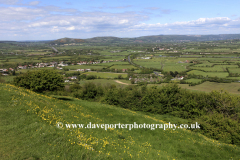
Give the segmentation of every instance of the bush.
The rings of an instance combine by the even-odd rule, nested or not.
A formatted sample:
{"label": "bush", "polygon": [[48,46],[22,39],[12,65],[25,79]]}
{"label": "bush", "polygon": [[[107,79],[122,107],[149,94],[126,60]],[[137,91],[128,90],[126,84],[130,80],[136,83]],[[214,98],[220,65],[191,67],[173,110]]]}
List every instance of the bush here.
{"label": "bush", "polygon": [[222,114],[215,112],[214,112],[211,114],[204,115],[198,118],[194,121],[191,122],[198,122],[200,125],[200,130],[194,130],[214,139],[219,140],[223,142],[233,144],[240,145],[240,137],[239,132],[240,134],[239,122],[233,120],[227,117],[226,117]]}
{"label": "bush", "polygon": [[97,76],[95,75],[87,75],[86,78],[86,80],[97,79]]}
{"label": "bush", "polygon": [[80,86],[78,91],[77,89],[77,91],[73,93],[74,97],[84,99],[86,100],[95,99],[95,98],[103,96],[104,92],[103,88],[101,87],[103,86],[98,86],[95,84],[91,82],[88,82],[84,84],[82,88]]}
{"label": "bush", "polygon": [[118,75],[118,79],[123,79],[122,75]]}
{"label": "bush", "polygon": [[32,90],[36,92],[51,91],[57,90],[63,88],[64,86],[64,81],[62,75],[53,70],[41,70],[37,71],[29,71],[26,73],[20,76],[14,78],[14,82],[13,83],[17,86],[26,88]]}

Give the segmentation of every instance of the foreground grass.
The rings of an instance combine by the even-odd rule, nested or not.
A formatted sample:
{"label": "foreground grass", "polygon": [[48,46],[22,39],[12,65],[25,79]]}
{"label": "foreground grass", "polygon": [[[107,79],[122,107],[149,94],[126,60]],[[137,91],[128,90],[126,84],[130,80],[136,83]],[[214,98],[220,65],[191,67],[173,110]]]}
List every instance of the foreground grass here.
{"label": "foreground grass", "polygon": [[[126,129],[98,129],[72,128],[68,129],[64,127],[60,129],[56,127],[57,122],[61,122],[64,124],[89,124],[89,122],[97,124],[131,124],[135,122],[138,124],[166,124],[162,119],[167,119],[162,116],[147,115],[143,113],[131,111],[108,105],[63,97],[58,99],[42,95],[20,88],[5,84],[0,84],[0,152],[1,159],[96,159],[185,159],[240,159],[240,147],[222,143],[207,138],[199,134],[186,130],[178,129],[174,130],[170,129],[165,130],[161,129],[152,130],[150,129],[134,129],[130,130]],[[170,123],[178,123],[178,119],[172,118]]]}

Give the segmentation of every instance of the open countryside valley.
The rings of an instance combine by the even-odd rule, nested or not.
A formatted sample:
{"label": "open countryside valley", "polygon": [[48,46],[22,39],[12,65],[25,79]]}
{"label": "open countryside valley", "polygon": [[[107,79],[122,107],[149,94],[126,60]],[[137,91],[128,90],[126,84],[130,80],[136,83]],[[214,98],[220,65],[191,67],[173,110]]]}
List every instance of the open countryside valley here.
{"label": "open countryside valley", "polygon": [[240,40],[240,36],[235,34],[232,38],[227,35],[226,39],[211,40],[210,36],[205,39],[199,39],[199,36],[189,40],[186,36],[179,37],[171,36],[153,36],[133,38],[100,37],[87,39],[80,39],[64,38],[52,41],[1,41],[0,46],[0,122],[1,126],[0,151],[0,159],[112,159],[167,159],[171,160],[184,159],[240,159]]}

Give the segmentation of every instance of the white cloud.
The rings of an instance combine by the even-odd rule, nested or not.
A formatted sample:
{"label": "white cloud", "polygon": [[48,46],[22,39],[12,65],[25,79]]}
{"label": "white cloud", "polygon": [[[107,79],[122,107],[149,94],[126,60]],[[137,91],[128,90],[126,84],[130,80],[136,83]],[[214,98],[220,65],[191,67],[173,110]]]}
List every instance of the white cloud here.
{"label": "white cloud", "polygon": [[66,30],[75,30],[75,27],[73,26],[66,28]]}
{"label": "white cloud", "polygon": [[29,3],[29,5],[34,6],[39,4],[41,2],[37,1],[33,1]]}
{"label": "white cloud", "polygon": [[33,20],[38,17],[42,17],[46,16],[47,12],[45,10],[39,9],[35,9],[23,7],[10,7],[6,8],[4,7],[0,7],[0,21],[7,21],[9,22],[14,21]]}
{"label": "white cloud", "polygon": [[[215,34],[240,33],[240,18],[234,20],[227,17],[201,18],[190,21],[183,21],[163,24],[161,23],[147,24],[148,16],[134,12],[113,13],[101,12],[80,12],[74,9],[63,9],[53,6],[47,6],[43,7],[33,6],[31,8],[27,7],[0,7],[0,35],[3,37],[12,37],[15,39],[14,35],[26,35],[24,39],[28,39],[30,37],[37,37],[33,39],[38,39],[38,37],[48,37],[49,39],[53,39],[57,36],[67,37],[73,36],[77,38],[84,38],[96,36],[105,36],[107,35],[124,37],[135,36],[141,36],[145,34],[193,34]],[[33,1],[36,6],[38,1]]]}
{"label": "white cloud", "polygon": [[0,4],[3,4],[12,5],[16,4],[19,0],[0,0]]}

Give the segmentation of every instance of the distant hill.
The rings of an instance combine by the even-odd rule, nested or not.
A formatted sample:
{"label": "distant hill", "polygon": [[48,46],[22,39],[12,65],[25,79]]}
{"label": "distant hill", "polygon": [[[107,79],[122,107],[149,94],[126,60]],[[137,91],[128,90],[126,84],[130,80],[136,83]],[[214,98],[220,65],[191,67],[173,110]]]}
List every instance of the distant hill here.
{"label": "distant hill", "polygon": [[198,41],[210,41],[223,40],[240,39],[240,34],[221,34],[219,35],[161,35],[145,36],[133,38],[128,38],[108,37],[97,37],[86,39],[78,39],[68,38],[64,38],[49,42],[51,44],[60,44],[79,43],[150,43],[169,42],[179,42]]}
{"label": "distant hill", "polygon": [[82,39],[78,39],[70,38],[63,38],[49,42],[51,44],[62,44],[77,43],[81,43],[86,42]]}

